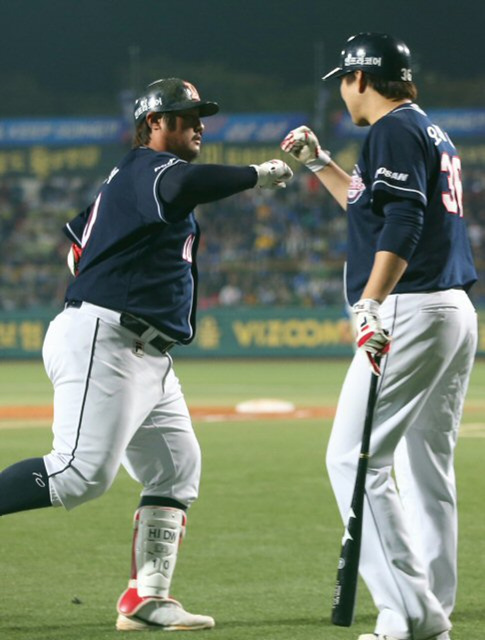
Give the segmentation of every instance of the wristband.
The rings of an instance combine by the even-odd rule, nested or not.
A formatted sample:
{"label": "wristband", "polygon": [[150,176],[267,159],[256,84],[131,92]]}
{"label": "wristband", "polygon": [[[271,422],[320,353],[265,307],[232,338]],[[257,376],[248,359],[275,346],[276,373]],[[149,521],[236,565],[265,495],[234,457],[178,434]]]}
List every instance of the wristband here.
{"label": "wristband", "polygon": [[310,160],[305,163],[308,168],[313,172],[316,173],[322,170],[331,162],[331,158],[329,150],[323,150],[320,148],[318,148],[318,154],[316,158]]}

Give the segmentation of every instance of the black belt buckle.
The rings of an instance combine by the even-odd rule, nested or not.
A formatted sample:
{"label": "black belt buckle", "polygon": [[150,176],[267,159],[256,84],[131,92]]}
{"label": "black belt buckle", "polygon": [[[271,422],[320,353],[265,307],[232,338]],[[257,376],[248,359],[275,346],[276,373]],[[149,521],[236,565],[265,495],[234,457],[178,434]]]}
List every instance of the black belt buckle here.
{"label": "black belt buckle", "polygon": [[[136,334],[137,336],[141,337],[144,332],[151,328],[149,324],[127,313],[123,312],[120,315],[120,325]],[[175,345],[174,341],[165,340],[162,336],[157,336],[147,342],[150,344],[163,354],[167,352]]]}

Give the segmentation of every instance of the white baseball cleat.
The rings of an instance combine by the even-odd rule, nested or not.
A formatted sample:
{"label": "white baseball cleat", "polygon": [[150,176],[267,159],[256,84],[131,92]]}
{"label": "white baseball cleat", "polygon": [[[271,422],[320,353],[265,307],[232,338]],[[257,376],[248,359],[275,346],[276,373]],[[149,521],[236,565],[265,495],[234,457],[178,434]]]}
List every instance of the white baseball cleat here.
{"label": "white baseball cleat", "polygon": [[358,640],[400,640],[393,636],[378,634],[370,633],[372,634],[363,634],[359,636]]}
{"label": "white baseball cleat", "polygon": [[400,640],[393,636],[378,634],[371,633],[369,634],[363,634],[359,636],[358,640]]}
{"label": "white baseball cleat", "polygon": [[[372,633],[370,634],[363,634],[359,636],[358,640],[399,640],[399,639],[389,635]],[[450,640],[449,632],[444,632],[436,636],[431,637],[433,638],[429,638],[429,640]]]}
{"label": "white baseball cleat", "polygon": [[175,631],[180,630],[184,631],[193,630],[209,629],[215,627],[215,620],[209,616],[191,614],[183,609],[182,605],[177,601],[171,598],[139,597],[136,588],[128,588],[120,597],[117,607],[119,614],[116,623],[116,629],[120,631],[135,631],[152,630]]}

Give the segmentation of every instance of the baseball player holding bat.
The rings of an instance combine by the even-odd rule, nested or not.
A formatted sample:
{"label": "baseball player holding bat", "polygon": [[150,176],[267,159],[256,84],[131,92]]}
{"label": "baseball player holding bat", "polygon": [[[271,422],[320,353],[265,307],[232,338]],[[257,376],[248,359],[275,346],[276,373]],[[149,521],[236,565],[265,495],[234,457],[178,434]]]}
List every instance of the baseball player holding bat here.
{"label": "baseball player holding bat", "polygon": [[[345,279],[347,297],[355,315],[358,348],[343,384],[327,453],[327,468],[342,517],[347,518],[355,477],[372,368],[380,377],[374,411],[366,480],[360,571],[379,612],[374,633],[361,635],[359,640],[449,640],[450,618],[456,594],[457,510],[453,457],[463,405],[477,343],[477,319],[467,293],[476,279],[463,208],[460,155],[447,134],[415,103],[417,91],[413,81],[409,48],[401,41],[387,34],[361,33],[346,41],[337,67],[322,79],[339,78],[341,96],[355,125],[370,127],[352,176],[345,173],[321,147],[315,134],[305,125],[290,132],[281,147],[310,168],[348,214],[348,254]],[[394,466],[397,488],[391,474]],[[379,367],[375,356],[383,356]]]}
{"label": "baseball player holding bat", "polygon": [[169,352],[174,345],[191,343],[196,329],[197,276],[196,257],[200,234],[193,207],[256,187],[283,188],[293,173],[283,161],[275,160],[249,166],[196,165],[190,163],[199,155],[204,129],[201,118],[214,115],[220,109],[216,103],[202,100],[193,84],[174,77],[153,82],[134,105],[136,130],[133,149],[123,157],[101,186],[93,204],[65,228],[75,245],[70,262],[77,275],[67,289],[65,309],[50,324],[43,347],[44,364],[55,389],[52,451],[48,455],[15,463],[0,474],[0,515],[49,506],[73,508],[104,493],[110,487],[121,464],[142,487],[140,503],[135,513],[131,573],[128,586],[118,601],[117,629],[124,631],[152,629],[169,630],[194,630],[214,627],[213,617],[188,613],[169,593],[180,542],[186,528],[186,511],[198,496],[201,456],[184,397]]}

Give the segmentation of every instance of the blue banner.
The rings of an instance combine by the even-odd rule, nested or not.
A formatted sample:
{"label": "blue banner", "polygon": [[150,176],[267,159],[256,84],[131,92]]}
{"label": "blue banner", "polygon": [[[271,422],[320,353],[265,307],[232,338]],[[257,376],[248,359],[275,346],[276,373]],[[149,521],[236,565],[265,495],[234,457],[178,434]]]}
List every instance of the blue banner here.
{"label": "blue banner", "polygon": [[[432,122],[436,124],[449,134],[453,138],[473,138],[481,137],[485,138],[485,109],[430,109],[425,110]],[[362,137],[366,135],[368,131],[368,127],[359,127],[352,123],[350,116],[343,111],[336,114],[334,119],[333,132],[337,137]]]}
{"label": "blue banner", "polygon": [[0,119],[0,147],[16,148],[41,145],[46,146],[61,146],[85,144],[101,144],[120,143],[123,138],[123,122],[121,118],[105,117],[79,118],[69,118],[18,118]]}
{"label": "blue banner", "polygon": [[[105,145],[123,143],[130,139],[133,131],[130,124],[122,117],[101,117],[79,118],[14,118],[0,119],[0,148],[18,148],[40,146]],[[309,124],[309,115],[303,111],[289,113],[265,113],[221,114],[205,119],[204,142],[233,144],[279,144],[288,131],[303,124]],[[485,109],[432,109],[427,112],[432,121],[442,128],[453,138],[470,138],[485,137]],[[341,111],[334,115],[332,131],[337,136],[343,138],[354,138],[366,135],[368,128],[355,126],[346,112]]]}
{"label": "blue banner", "polygon": [[[131,124],[123,117],[115,118],[110,117],[70,118],[18,118],[0,119],[0,148],[16,148],[38,146],[61,146],[97,144],[101,145],[118,144],[130,139],[133,132]],[[222,142],[234,144],[259,143],[279,143],[289,130],[309,121],[306,113],[256,113],[254,114],[233,114],[229,115],[219,114],[204,120],[205,129],[204,142]]]}
{"label": "blue banner", "polygon": [[297,112],[295,113],[286,113],[222,114],[211,117],[204,120],[205,129],[204,134],[204,142],[223,142],[232,144],[261,143],[279,143],[290,130],[303,124],[308,124],[308,114]]}

